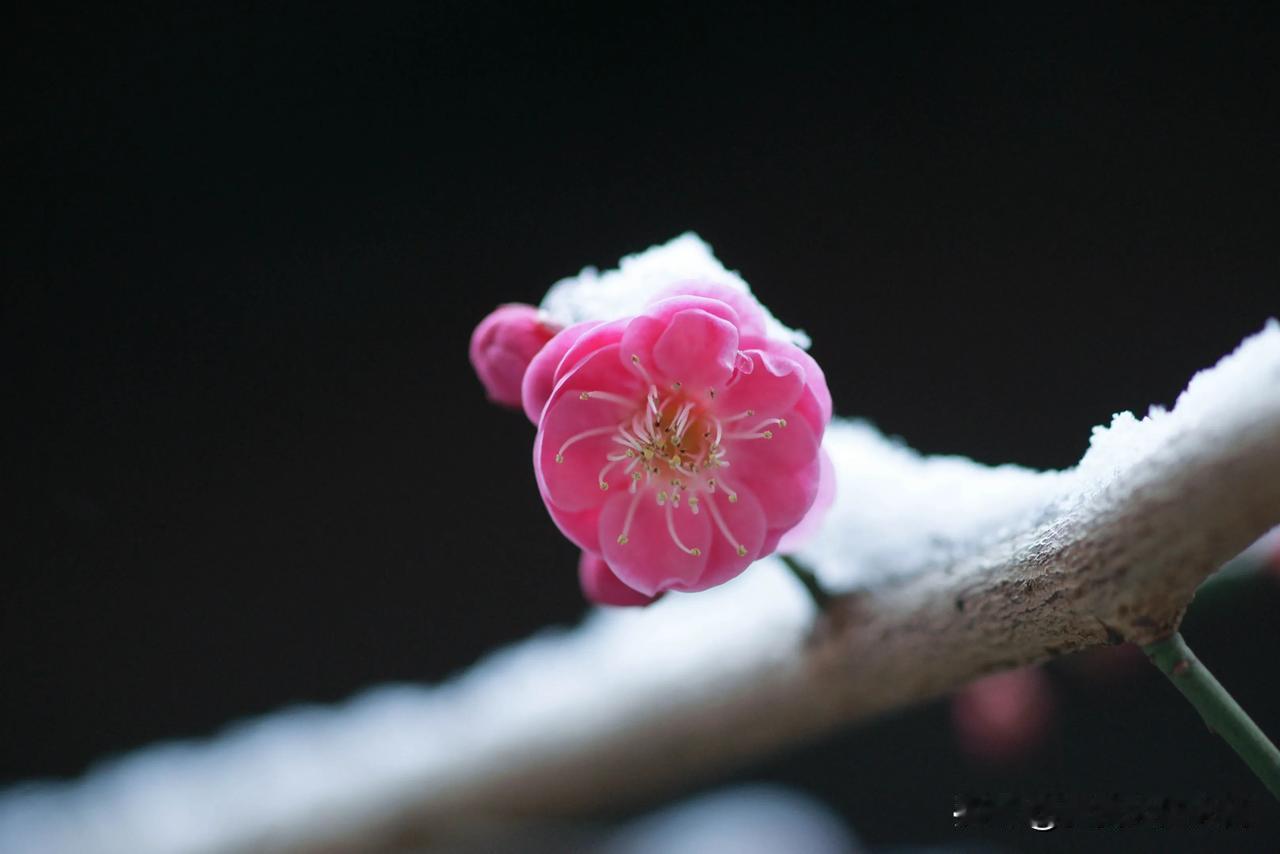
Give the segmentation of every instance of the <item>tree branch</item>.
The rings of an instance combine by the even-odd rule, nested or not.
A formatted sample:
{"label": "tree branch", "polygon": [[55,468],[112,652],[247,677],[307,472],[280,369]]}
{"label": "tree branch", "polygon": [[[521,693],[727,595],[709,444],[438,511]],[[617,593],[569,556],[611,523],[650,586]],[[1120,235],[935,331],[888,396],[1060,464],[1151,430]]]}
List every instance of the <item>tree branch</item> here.
{"label": "tree branch", "polygon": [[[826,442],[838,467],[840,498],[825,531],[802,557],[838,595],[822,617],[776,558],[761,562],[733,583],[707,593],[670,597],[643,611],[597,612],[574,632],[538,636],[438,688],[384,689],[333,711],[270,718],[203,748],[148,782],[199,818],[202,847],[314,848],[436,839],[467,822],[576,814],[689,782],[790,744],[946,693],[979,675],[1106,643],[1148,643],[1174,632],[1197,587],[1212,572],[1280,521],[1280,328],[1273,323],[1215,368],[1198,376],[1172,412],[1118,417],[1075,470],[1047,473],[917,456],[859,424],[834,424]],[[0,799],[0,842],[92,839],[89,800],[108,801],[117,829],[146,821],[146,753],[73,786]],[[34,836],[13,837],[14,815],[38,801],[56,819]],[[194,830],[184,837],[131,838],[130,850],[193,850]]]}
{"label": "tree branch", "polygon": [[[647,682],[642,702],[623,710],[600,696],[597,710],[576,709],[571,719],[589,719],[593,725],[568,732],[526,731],[497,749],[503,758],[424,785],[394,821],[429,833],[464,816],[542,816],[585,811],[688,781],[786,745],[947,693],[977,676],[1102,644],[1130,641],[1143,645],[1174,632],[1203,579],[1280,521],[1280,330],[1273,327],[1237,360],[1199,378],[1172,413],[1156,413],[1148,423],[1118,423],[1120,451],[1095,442],[1100,459],[1082,461],[1036,525],[1000,538],[970,558],[920,568],[905,577],[889,574],[835,600],[809,633],[803,622],[785,639],[766,631],[771,645],[743,654],[744,637],[731,636],[699,654],[700,671],[693,675],[673,660],[667,676]],[[712,619],[714,612],[747,603],[689,598],[687,620]],[[666,626],[638,617],[635,644]]]}

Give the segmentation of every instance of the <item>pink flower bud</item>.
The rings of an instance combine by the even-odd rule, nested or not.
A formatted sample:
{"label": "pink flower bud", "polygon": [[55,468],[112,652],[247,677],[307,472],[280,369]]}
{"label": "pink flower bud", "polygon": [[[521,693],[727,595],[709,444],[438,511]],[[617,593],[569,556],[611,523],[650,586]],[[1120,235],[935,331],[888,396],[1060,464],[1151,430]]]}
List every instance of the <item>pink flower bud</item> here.
{"label": "pink flower bud", "polygon": [[469,353],[471,362],[490,400],[504,406],[519,408],[521,404],[521,389],[524,375],[532,359],[556,333],[557,329],[541,320],[538,310],[532,306],[521,304],[504,304],[483,319],[472,334]]}
{"label": "pink flower bud", "polygon": [[583,551],[579,563],[579,579],[581,588],[585,596],[591,601],[601,605],[624,606],[642,606],[652,603],[657,597],[644,595],[632,589],[619,580],[598,555]]}
{"label": "pink flower bud", "polygon": [[[775,549],[781,537],[800,523],[817,499],[821,477],[820,442],[832,409],[823,374],[811,357],[792,344],[765,338],[758,317],[742,317],[731,303],[714,297],[718,286],[702,284],[697,296],[679,295],[655,301],[639,316],[566,328],[533,362],[524,380],[524,409],[538,424],[533,461],[541,495],[559,530],[586,552],[600,557],[616,580],[646,600],[668,590],[695,591],[723,584]],[[603,588],[583,582],[589,596]]]}

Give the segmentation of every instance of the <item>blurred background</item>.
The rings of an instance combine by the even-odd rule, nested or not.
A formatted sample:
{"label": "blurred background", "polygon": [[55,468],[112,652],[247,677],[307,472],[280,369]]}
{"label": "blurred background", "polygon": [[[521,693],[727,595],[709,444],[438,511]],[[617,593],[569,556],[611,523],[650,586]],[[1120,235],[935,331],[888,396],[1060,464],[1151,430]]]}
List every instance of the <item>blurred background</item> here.
{"label": "blurred background", "polygon": [[[841,414],[866,418],[920,450],[1046,468],[1071,466],[1115,411],[1172,403],[1187,381],[1280,311],[1280,117],[1274,52],[1280,19],[1271,4],[1005,8],[882,3],[861,10],[485,3],[169,7],[159,3],[84,12],[31,3],[7,27],[3,176],[13,215],[6,227],[0,337],[5,352],[4,535],[0,539],[0,782],[77,776],[99,760],[158,740],[212,735],[229,722],[297,703],[334,702],[379,681],[438,681],[499,645],[583,616],[573,547],[550,525],[530,473],[531,428],[521,415],[488,406],[466,360],[471,328],[500,301],[537,302],[552,282],[694,229],[785,323],[808,330]],[[1244,798],[1253,830],[1090,838],[1096,850],[1276,849],[1277,806],[1153,669],[1064,661],[1038,679],[1035,736],[1017,750],[991,752],[962,735],[946,702],[913,710],[679,792],[750,781],[792,786],[825,802],[870,846],[998,844],[1001,850],[1040,850],[1054,834],[953,827],[956,795],[1176,798]],[[1196,601],[1183,634],[1265,728],[1279,733],[1280,583],[1257,575]]]}

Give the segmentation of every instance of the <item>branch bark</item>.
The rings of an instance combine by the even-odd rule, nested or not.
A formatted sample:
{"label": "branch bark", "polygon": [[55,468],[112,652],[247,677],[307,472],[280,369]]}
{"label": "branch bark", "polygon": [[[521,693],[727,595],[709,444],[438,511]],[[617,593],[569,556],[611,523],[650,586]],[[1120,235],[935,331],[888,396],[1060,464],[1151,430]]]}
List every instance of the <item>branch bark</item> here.
{"label": "branch bark", "polygon": [[1085,479],[1049,517],[969,559],[882,581],[834,599],[829,609],[779,648],[706,660],[696,680],[677,670],[670,679],[647,685],[648,702],[625,710],[603,703],[586,725],[568,733],[525,731],[489,748],[498,754],[460,765],[451,773],[422,780],[420,789],[366,827],[377,838],[389,830],[394,841],[430,839],[463,821],[569,815],[619,803],[699,778],[793,743],[944,694],[978,676],[1102,644],[1155,641],[1175,631],[1198,586],[1210,574],[1280,521],[1280,362],[1253,371],[1253,381],[1215,392],[1213,404],[1194,417],[1171,413],[1166,434],[1107,477]]}
{"label": "branch bark", "polygon": [[[843,493],[811,559],[825,582],[847,582],[822,615],[777,558],[761,561],[733,583],[704,593],[670,597],[645,610],[595,614],[574,631],[537,637],[497,654],[444,686],[380,689],[332,710],[286,711],[237,728],[207,744],[152,747],[77,782],[16,790],[0,795],[0,849],[68,852],[363,851],[444,840],[466,825],[570,816],[685,785],[772,751],[951,691],[977,676],[1110,642],[1150,643],[1174,632],[1197,587],[1208,575],[1280,521],[1280,327],[1274,323],[1213,369],[1198,376],[1173,410],[1139,423],[1125,416],[1099,435],[1078,469],[1060,474],[986,468],[964,460],[920,458],[863,427],[836,424],[828,437]],[[879,545],[859,546],[878,528],[887,528]]]}

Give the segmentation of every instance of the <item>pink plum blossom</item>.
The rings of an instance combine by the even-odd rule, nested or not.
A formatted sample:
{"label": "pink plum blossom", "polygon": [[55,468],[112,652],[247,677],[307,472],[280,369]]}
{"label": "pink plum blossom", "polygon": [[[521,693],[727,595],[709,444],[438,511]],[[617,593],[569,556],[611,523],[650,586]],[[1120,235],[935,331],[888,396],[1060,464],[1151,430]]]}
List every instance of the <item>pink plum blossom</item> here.
{"label": "pink plum blossom", "polygon": [[803,520],[818,496],[822,470],[820,443],[832,410],[824,375],[811,357],[792,344],[768,338],[757,306],[712,284],[696,283],[650,303],[641,314],[612,321],[581,323],[564,329],[535,355],[523,377],[523,407],[537,427],[533,463],[541,496],[559,529],[585,552],[579,573],[587,597],[606,604],[643,604],[666,590],[698,591],[722,584],[777,548],[780,538]]}
{"label": "pink plum blossom", "polygon": [[490,399],[496,403],[516,408],[520,407],[523,377],[531,360],[556,333],[559,329],[545,321],[536,307],[520,304],[505,304],[497,308],[478,325],[471,338],[469,352],[470,360]]}

